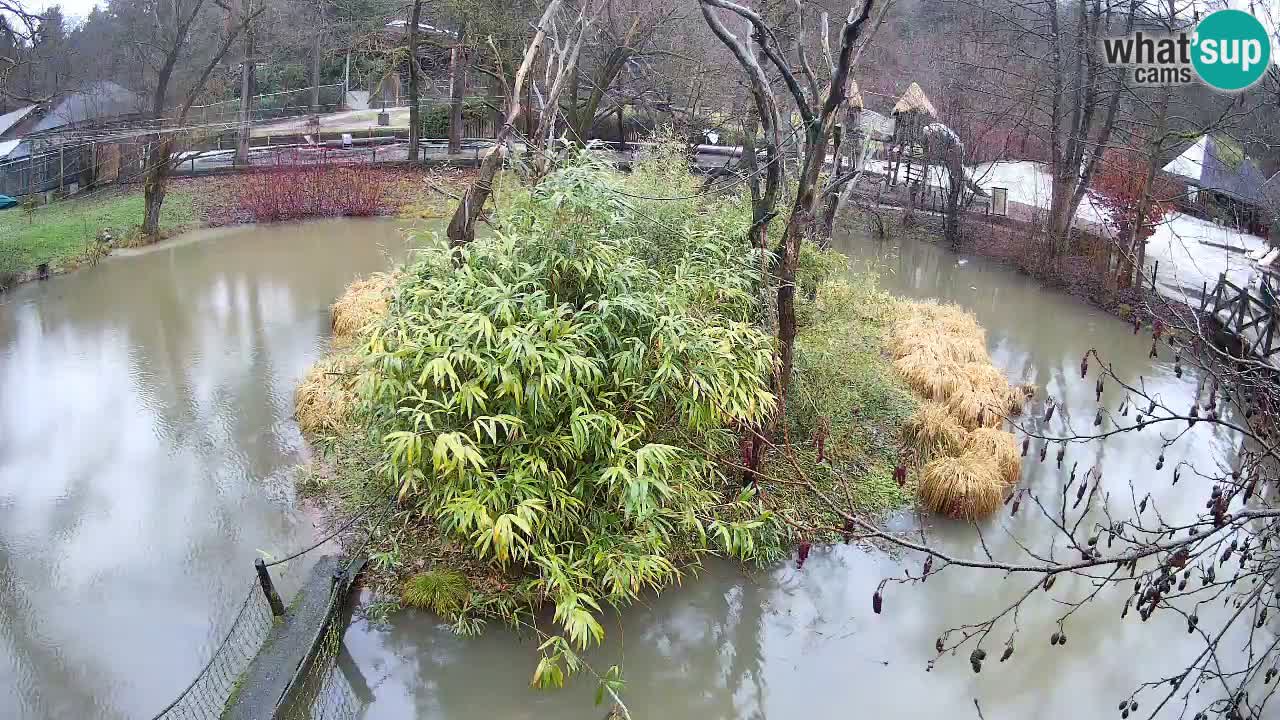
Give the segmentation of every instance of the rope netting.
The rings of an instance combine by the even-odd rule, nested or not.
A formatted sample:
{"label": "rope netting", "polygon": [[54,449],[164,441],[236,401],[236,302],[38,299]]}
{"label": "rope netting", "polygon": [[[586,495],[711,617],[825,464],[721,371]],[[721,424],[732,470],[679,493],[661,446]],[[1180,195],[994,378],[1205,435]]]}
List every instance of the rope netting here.
{"label": "rope netting", "polygon": [[[256,576],[250,584],[221,643],[195,678],[170,705],[154,716],[153,720],[219,720],[239,689],[246,670],[265,642],[274,622],[271,605],[259,580]],[[287,718],[353,718],[363,704],[346,678],[353,673],[359,674],[352,663],[344,663],[345,671],[339,673],[337,659],[346,625],[345,592],[364,562],[358,560],[346,568],[347,582],[335,585],[328,600],[328,622],[305,676],[294,679],[290,701],[283,708]],[[296,559],[328,544],[368,515],[370,510],[382,504],[375,503],[367,506],[313,544],[279,559],[264,563],[264,567],[273,567]],[[396,505],[393,497],[378,518],[370,522],[353,556],[361,557],[377,528],[385,523]],[[300,710],[315,705],[315,712]]]}
{"label": "rope netting", "polygon": [[196,677],[169,706],[154,716],[154,720],[219,720],[228,702],[237,691],[243,673],[262,646],[273,624],[273,617],[267,600],[256,580],[250,584],[228,631],[208,662]]}

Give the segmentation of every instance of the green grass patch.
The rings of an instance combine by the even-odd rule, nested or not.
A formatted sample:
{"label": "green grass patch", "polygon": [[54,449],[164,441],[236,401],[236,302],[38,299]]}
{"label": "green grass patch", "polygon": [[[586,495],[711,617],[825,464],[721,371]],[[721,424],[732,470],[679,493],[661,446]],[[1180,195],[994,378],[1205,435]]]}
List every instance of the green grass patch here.
{"label": "green grass patch", "polygon": [[[97,237],[103,229],[109,229],[117,241],[124,241],[135,235],[143,217],[143,198],[141,190],[123,192],[113,192],[91,198],[66,200],[38,208],[30,213],[18,208],[0,212],[0,278],[24,274],[47,262],[55,271],[77,267],[88,256]],[[166,234],[182,231],[196,223],[192,196],[187,192],[171,191],[166,198],[162,214],[162,231]]]}
{"label": "green grass patch", "polygon": [[[776,454],[765,459],[763,474],[785,482],[766,482],[767,494],[778,500],[785,511],[808,524],[836,527],[844,524],[821,497],[796,482],[795,462],[826,496],[842,504],[850,502],[860,512],[877,515],[908,505],[912,500],[912,486],[900,487],[894,479],[902,426],[917,408],[917,400],[894,371],[883,343],[896,300],[877,288],[875,275],[866,274],[850,277],[830,272],[830,259],[813,263],[828,276],[817,289],[816,299],[802,303],[797,316],[802,325],[797,336],[796,374],[788,400],[787,429],[792,459]],[[817,438],[825,432],[824,463],[817,462]],[[833,535],[809,540],[835,540]],[[802,261],[801,287],[805,284]]]}

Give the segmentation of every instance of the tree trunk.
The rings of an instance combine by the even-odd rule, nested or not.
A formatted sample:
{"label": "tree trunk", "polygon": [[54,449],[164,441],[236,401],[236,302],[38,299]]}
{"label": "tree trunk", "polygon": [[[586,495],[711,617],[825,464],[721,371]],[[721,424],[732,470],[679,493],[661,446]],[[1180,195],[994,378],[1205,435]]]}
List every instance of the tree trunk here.
{"label": "tree trunk", "polygon": [[448,142],[448,153],[453,154],[461,154],[463,115],[463,99],[465,83],[464,52],[461,36],[458,43],[451,49],[450,62],[450,77],[451,85]]}
{"label": "tree trunk", "polygon": [[[823,199],[823,229],[824,247],[829,247],[835,219],[838,208],[840,192],[842,188],[833,186]],[[844,158],[841,149],[844,130],[844,125],[839,125],[834,129],[832,142],[833,170],[831,175],[833,179],[841,177],[844,169],[843,162]]]}
{"label": "tree trunk", "polygon": [[763,201],[762,179],[758,170],[755,137],[760,127],[758,111],[754,103],[748,106],[746,117],[742,125],[742,156],[741,161],[743,173],[749,178],[749,186],[752,200],[753,224],[748,238],[752,245],[762,250],[767,249],[767,219],[773,207],[766,207]]}
{"label": "tree trunk", "polygon": [[1128,265],[1123,274],[1117,276],[1117,287],[1127,288],[1133,286],[1135,271],[1140,276],[1145,262],[1145,254],[1147,217],[1152,205],[1152,198],[1157,170],[1160,164],[1162,145],[1168,126],[1168,110],[1173,90],[1167,86],[1161,93],[1155,104],[1155,122],[1154,135],[1149,141],[1147,147],[1147,159],[1141,192],[1132,228],[1129,229],[1127,248],[1124,258]]}
{"label": "tree trunk", "polygon": [[316,27],[313,39],[312,58],[312,73],[311,106],[312,112],[318,114],[320,110],[320,73],[322,46],[321,48],[322,6],[317,4]]}
{"label": "tree trunk", "polygon": [[149,243],[160,240],[160,219],[162,206],[166,195],[169,164],[172,147],[172,138],[166,134],[153,143],[147,155],[147,172],[144,183],[144,218],[141,230],[142,235]]}
{"label": "tree trunk", "polygon": [[961,220],[963,192],[964,183],[962,179],[957,177],[954,169],[949,168],[948,172],[949,178],[948,190],[944,205],[944,238],[953,251],[961,249],[963,242],[961,227]]}
{"label": "tree trunk", "polygon": [[1045,230],[1051,244],[1051,252],[1054,257],[1063,257],[1070,251],[1070,231],[1072,220],[1069,210],[1071,203],[1071,198],[1074,193],[1074,186],[1067,180],[1060,176],[1066,173],[1055,173],[1052,184],[1052,197],[1048,215],[1046,219]]}
{"label": "tree trunk", "polygon": [[419,158],[421,125],[420,116],[420,88],[419,75],[420,71],[417,54],[422,0],[414,0],[412,7],[410,24],[408,30],[408,58],[410,67],[409,86],[409,101],[410,105],[409,120],[409,151],[408,158],[410,162],[417,162]]}
{"label": "tree trunk", "polygon": [[[254,65],[252,59],[254,51],[254,34],[251,30],[245,34],[244,54],[242,68],[240,106],[238,119],[239,123],[235,161],[237,165],[248,165],[251,133],[251,126],[252,100],[254,92]],[[243,12],[247,15],[249,11],[249,2],[246,0],[243,6]]]}

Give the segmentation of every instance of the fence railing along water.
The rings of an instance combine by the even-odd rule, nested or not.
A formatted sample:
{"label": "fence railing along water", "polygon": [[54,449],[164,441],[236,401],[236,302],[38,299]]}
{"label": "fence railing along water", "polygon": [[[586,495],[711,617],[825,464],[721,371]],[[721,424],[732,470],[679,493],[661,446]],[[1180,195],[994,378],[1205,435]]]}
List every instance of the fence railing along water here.
{"label": "fence railing along water", "polygon": [[[288,611],[275,589],[269,569],[296,560],[324,547],[366,517],[375,506],[370,504],[312,545],[270,562],[257,558],[241,602],[235,608],[228,628],[202,669],[171,703],[155,715],[152,720],[221,720],[240,694],[254,679],[246,675],[271,633]],[[341,639],[350,615],[346,603],[351,584],[364,566],[363,551],[373,535],[394,509],[394,499],[381,516],[371,521],[361,536],[355,537],[354,560],[338,564],[322,615],[323,622],[311,631],[305,660],[295,669],[271,716],[290,720],[354,718],[370,698],[368,687],[351,662],[340,662]]]}

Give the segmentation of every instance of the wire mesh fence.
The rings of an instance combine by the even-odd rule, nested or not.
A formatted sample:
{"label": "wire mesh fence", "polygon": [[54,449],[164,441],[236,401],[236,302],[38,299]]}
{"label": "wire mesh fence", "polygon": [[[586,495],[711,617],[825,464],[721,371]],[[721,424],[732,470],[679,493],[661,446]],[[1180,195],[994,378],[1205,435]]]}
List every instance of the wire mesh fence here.
{"label": "wire mesh fence", "polygon": [[228,702],[238,690],[244,671],[261,648],[273,624],[273,614],[256,579],[248,587],[244,598],[221,644],[198,675],[169,706],[154,716],[154,720],[219,720]]}
{"label": "wire mesh fence", "polygon": [[[342,107],[344,99],[344,86],[340,84],[321,85],[316,92],[316,104],[312,102],[313,88],[307,87],[253,96],[250,113],[250,121],[262,121],[294,116],[313,111],[332,112]],[[189,120],[206,123],[233,122],[239,119],[240,99],[232,99],[194,107],[189,112]]]}
{"label": "wire mesh fence", "polygon": [[277,716],[281,720],[351,720],[358,717],[372,699],[372,693],[360,670],[348,653],[342,641],[349,617],[349,608],[345,607],[345,598],[335,594],[331,602],[338,617],[329,624],[306,673],[295,685],[294,689]]}

